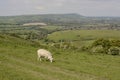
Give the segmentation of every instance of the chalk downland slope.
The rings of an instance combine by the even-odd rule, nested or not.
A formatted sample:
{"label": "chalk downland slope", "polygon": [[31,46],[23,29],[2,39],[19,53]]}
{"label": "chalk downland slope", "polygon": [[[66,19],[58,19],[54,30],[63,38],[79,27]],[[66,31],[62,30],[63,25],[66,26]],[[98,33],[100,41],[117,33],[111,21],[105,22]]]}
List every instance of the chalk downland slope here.
{"label": "chalk downland slope", "polygon": [[41,61],[43,62],[38,62],[37,59],[37,54],[36,52],[38,48],[43,48],[41,47],[35,46],[38,44],[34,44],[31,42],[27,41],[17,38],[6,35],[0,35],[0,80],[119,80],[120,78],[119,74],[120,70],[120,60],[119,56],[101,55],[90,55],[86,53],[82,52],[65,51],[57,50],[51,48],[49,49],[53,54],[54,59],[55,57],[55,62],[51,63],[45,60]]}

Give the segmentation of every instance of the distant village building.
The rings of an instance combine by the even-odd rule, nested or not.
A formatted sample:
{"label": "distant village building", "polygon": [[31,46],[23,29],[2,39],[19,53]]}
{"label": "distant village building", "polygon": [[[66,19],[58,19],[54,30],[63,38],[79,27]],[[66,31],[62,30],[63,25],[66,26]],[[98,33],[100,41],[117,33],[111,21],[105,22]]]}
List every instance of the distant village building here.
{"label": "distant village building", "polygon": [[47,24],[46,23],[42,23],[37,22],[33,23],[26,23],[22,25],[24,26],[47,26]]}

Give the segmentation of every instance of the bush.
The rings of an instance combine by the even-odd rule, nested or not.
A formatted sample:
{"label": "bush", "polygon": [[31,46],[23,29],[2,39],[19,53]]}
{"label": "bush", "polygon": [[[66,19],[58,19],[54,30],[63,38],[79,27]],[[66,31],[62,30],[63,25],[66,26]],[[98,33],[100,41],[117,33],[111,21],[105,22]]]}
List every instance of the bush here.
{"label": "bush", "polygon": [[103,53],[104,53],[108,54],[108,50],[112,45],[111,46],[111,41],[107,39],[100,39],[96,40],[94,43],[93,41],[92,47],[94,47],[101,46],[103,49]]}
{"label": "bush", "polygon": [[83,51],[88,51],[92,48],[89,46],[82,46],[81,49]]}
{"label": "bush", "polygon": [[91,50],[92,53],[104,53],[104,50],[102,46],[95,46],[97,47],[93,47]]}
{"label": "bush", "polygon": [[109,50],[108,54],[115,55],[119,55],[120,53],[120,48],[118,47],[111,47]]}
{"label": "bush", "polygon": [[114,46],[120,47],[120,40],[111,40],[111,45]]}

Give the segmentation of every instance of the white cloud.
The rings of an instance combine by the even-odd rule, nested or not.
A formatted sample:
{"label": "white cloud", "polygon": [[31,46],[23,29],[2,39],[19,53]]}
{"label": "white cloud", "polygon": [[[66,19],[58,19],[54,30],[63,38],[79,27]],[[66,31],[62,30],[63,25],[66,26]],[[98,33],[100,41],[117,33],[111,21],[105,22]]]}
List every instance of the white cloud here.
{"label": "white cloud", "polygon": [[40,10],[45,10],[46,8],[42,6],[36,6],[35,9]]}

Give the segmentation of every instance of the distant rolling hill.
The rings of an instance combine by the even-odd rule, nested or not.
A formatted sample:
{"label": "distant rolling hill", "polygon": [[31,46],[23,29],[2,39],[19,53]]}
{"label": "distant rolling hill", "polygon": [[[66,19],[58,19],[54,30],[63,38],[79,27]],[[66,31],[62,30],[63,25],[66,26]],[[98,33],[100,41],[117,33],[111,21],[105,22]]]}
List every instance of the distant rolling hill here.
{"label": "distant rolling hill", "polygon": [[114,23],[114,19],[116,21],[120,21],[120,17],[88,17],[73,13],[69,14],[47,14],[33,15],[27,15],[13,16],[0,16],[0,23],[1,23],[5,21],[6,21],[7,24],[7,22],[16,23],[14,22],[19,23],[34,22],[39,22],[37,21],[42,22],[50,22],[48,23],[53,22],[64,22],[62,23],[69,22],[77,23],[84,22],[90,22],[88,21],[93,22],[93,21],[100,22],[102,19],[103,23],[104,21],[108,22],[106,21],[110,22],[113,21]]}
{"label": "distant rolling hill", "polygon": [[56,25],[65,26],[69,27],[67,26],[74,27],[82,27],[93,28],[97,26],[97,27],[101,28],[101,26],[103,27],[110,26],[110,28],[116,27],[114,28],[119,29],[120,29],[120,17],[90,17],[84,16],[77,14],[74,13],[70,14],[48,14],[32,15],[28,15],[12,16],[1,16],[0,19],[0,24],[8,24],[15,25],[13,24],[22,25],[26,23],[35,23],[33,22],[44,23],[50,25]]}
{"label": "distant rolling hill", "polygon": [[84,18],[86,17],[76,14],[43,14],[39,15],[28,15],[14,16],[8,16],[0,17],[0,22],[2,23],[3,21],[3,24],[5,20],[7,24],[7,22],[10,23],[19,23],[34,22],[47,22],[45,23],[50,22],[48,23],[57,22],[65,22],[63,21],[67,22],[82,19],[80,18]]}

